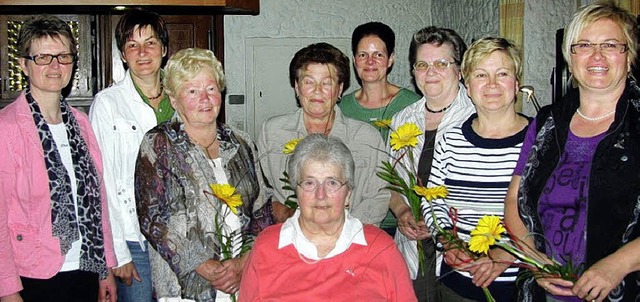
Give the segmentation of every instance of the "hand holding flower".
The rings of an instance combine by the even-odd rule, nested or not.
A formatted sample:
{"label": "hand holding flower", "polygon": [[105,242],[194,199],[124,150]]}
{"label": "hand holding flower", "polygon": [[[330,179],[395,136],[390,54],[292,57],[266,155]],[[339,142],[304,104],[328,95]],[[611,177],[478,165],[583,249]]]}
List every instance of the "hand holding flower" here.
{"label": "hand holding flower", "polygon": [[553,295],[562,296],[572,296],[574,295],[571,290],[574,284],[570,281],[559,278],[544,277],[536,278],[537,284],[541,287],[547,292]]}
{"label": "hand holding flower", "polygon": [[398,222],[398,228],[408,239],[413,240],[421,240],[429,238],[430,234],[423,219],[417,222],[412,212],[410,207],[403,203],[402,204],[403,208],[396,214]]}
{"label": "hand holding flower", "polygon": [[239,288],[244,263],[251,245],[252,239],[244,237],[237,221],[238,210],[243,204],[241,195],[236,193],[236,188],[228,184],[209,184],[213,193],[205,192],[216,197],[221,204],[218,215],[216,215],[214,220],[216,232],[215,236],[220,248],[218,256],[220,261],[210,259],[196,268],[196,272],[204,277],[211,283],[212,287],[225,293],[230,294],[231,301],[236,301],[235,294]]}
{"label": "hand holding flower", "polygon": [[[459,271],[465,271],[470,272],[470,269],[474,266],[475,256],[469,252],[465,245],[460,245],[460,242],[452,242],[445,239],[441,239],[443,245],[445,250],[444,255],[444,261],[450,266],[455,269]],[[447,238],[456,236],[452,231],[448,230],[444,232],[451,233],[447,236],[442,236],[442,238]]]}
{"label": "hand holding flower", "polygon": [[488,257],[482,257],[475,262],[479,268],[481,266],[487,268],[484,270],[479,270],[473,273],[472,272],[474,286],[483,287],[487,287],[511,265],[515,259],[514,256],[503,250],[498,248],[499,249],[490,249],[488,253]]}
{"label": "hand holding flower", "polygon": [[245,253],[241,258],[235,258],[222,261],[220,266],[217,271],[215,271],[214,277],[211,281],[211,285],[215,288],[219,289],[226,293],[231,294],[235,293],[239,289],[243,268],[244,261],[247,257]]}
{"label": "hand holding flower", "polygon": [[616,252],[600,260],[587,269],[575,283],[572,289],[572,293],[583,299],[600,301],[604,300],[609,293],[617,286],[630,271],[629,258],[622,256]]}

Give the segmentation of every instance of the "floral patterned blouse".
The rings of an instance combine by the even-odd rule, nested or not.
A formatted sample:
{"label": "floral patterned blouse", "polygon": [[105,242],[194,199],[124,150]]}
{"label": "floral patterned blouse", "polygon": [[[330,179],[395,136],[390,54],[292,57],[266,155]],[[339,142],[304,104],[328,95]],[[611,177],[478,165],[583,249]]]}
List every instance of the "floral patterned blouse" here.
{"label": "floral patterned blouse", "polygon": [[[224,215],[234,215],[211,192],[210,184],[217,183],[210,160],[201,148],[190,141],[180,118],[176,115],[172,120],[158,125],[147,133],[142,141],[136,165],[135,180],[137,211],[142,232],[150,244],[149,256],[151,262],[153,282],[157,297],[178,297],[200,301],[215,301],[216,291],[207,280],[195,272],[196,267],[209,259],[221,260],[221,245],[217,238],[216,222],[224,221]],[[243,242],[249,244],[253,240],[252,228],[256,230],[255,224],[266,225],[270,224],[261,213],[270,210],[264,207],[266,196],[259,166],[255,146],[248,134],[218,123],[217,137],[220,142],[220,156],[228,183],[236,188],[236,192],[241,195],[243,203],[237,214],[240,222]]]}

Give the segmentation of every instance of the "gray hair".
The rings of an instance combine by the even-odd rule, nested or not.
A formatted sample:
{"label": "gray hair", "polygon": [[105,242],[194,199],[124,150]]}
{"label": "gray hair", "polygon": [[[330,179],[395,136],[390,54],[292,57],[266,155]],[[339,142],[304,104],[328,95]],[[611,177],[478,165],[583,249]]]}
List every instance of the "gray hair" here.
{"label": "gray hair", "polygon": [[326,137],[321,134],[310,134],[298,143],[288,162],[288,169],[289,181],[292,188],[295,188],[300,180],[300,175],[305,165],[310,161],[319,161],[334,164],[340,167],[345,178],[349,189],[353,189],[354,185],[354,176],[355,164],[350,151],[344,143],[339,139],[332,137]]}

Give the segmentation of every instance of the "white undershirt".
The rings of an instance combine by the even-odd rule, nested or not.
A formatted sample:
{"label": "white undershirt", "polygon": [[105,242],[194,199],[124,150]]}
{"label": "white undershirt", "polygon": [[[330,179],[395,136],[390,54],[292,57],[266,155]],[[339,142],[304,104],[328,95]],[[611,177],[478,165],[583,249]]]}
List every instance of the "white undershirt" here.
{"label": "white undershirt", "polygon": [[[76,218],[78,216],[77,201],[77,186],[76,177],[74,171],[73,162],[71,154],[71,150],[66,130],[65,123],[61,123],[57,124],[48,124],[58,151],[64,166],[70,179]],[[66,255],[63,265],[60,271],[70,271],[79,269],[79,262],[81,247],[81,239],[73,242],[71,248]]]}
{"label": "white undershirt", "polygon": [[[227,205],[223,203],[221,210],[224,217],[224,222],[227,227],[223,229],[224,236],[228,236],[232,232],[236,231],[239,235],[242,226],[237,215],[233,214]],[[209,163],[216,179],[216,183],[221,184],[228,184],[228,180],[225,173],[222,163],[222,159],[218,157],[209,161]],[[229,295],[217,289],[216,302],[226,302],[231,300]],[[233,255],[235,257],[239,255],[241,246],[241,239],[234,240]]]}

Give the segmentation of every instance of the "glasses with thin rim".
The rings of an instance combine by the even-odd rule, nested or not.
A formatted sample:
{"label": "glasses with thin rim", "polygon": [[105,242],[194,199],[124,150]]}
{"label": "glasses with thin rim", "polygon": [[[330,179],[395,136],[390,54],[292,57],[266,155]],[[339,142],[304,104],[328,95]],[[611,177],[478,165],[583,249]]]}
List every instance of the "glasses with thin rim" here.
{"label": "glasses with thin rim", "polygon": [[588,43],[584,42],[586,43],[581,43],[571,44],[570,49],[572,54],[588,54],[593,53],[596,47],[599,47],[600,51],[604,53],[608,53],[612,54],[617,53],[622,53],[627,52],[628,48],[627,44],[621,43],[613,43],[609,42],[601,43]]}
{"label": "glasses with thin rim", "polygon": [[334,178],[328,178],[321,182],[314,178],[308,178],[304,179],[296,184],[300,187],[306,192],[314,192],[320,185],[324,187],[325,191],[329,193],[335,193],[343,187],[346,183]]}
{"label": "glasses with thin rim", "polygon": [[448,61],[444,59],[440,60],[437,60],[432,62],[418,61],[413,65],[414,70],[419,71],[425,71],[429,69],[430,67],[434,67],[436,70],[440,70],[440,71],[448,69],[452,64],[456,64],[456,62],[454,61]]}
{"label": "glasses with thin rim", "polygon": [[24,56],[23,58],[31,60],[37,65],[47,65],[51,64],[54,58],[61,64],[65,65],[72,64],[76,61],[77,57],[75,54],[69,53],[62,53],[57,55],[47,54],[39,54],[32,56]]}

